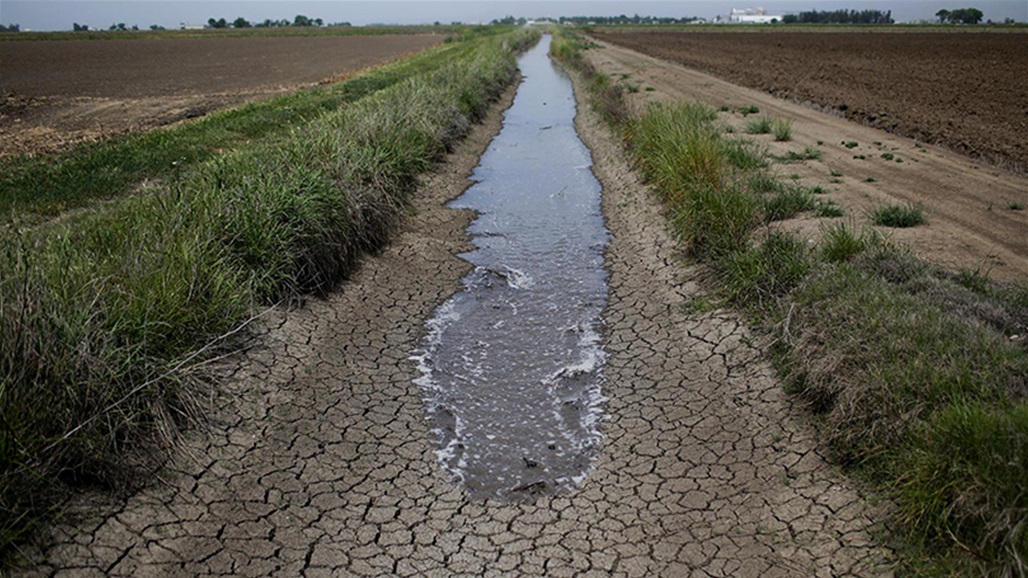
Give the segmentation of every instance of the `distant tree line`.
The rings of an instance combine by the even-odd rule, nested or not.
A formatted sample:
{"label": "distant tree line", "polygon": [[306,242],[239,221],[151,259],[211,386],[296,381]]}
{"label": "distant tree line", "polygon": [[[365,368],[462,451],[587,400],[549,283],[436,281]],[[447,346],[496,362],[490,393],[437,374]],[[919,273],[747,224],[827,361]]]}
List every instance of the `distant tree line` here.
{"label": "distant tree line", "polygon": [[[125,23],[114,23],[107,29],[113,31],[126,31],[130,30],[134,31],[138,31],[139,29],[138,25],[134,25],[129,28]],[[75,32],[85,32],[90,30],[90,26],[74,22],[72,30]],[[154,31],[161,30],[165,30],[165,27],[154,24],[149,27],[149,29]]]}
{"label": "distant tree line", "polygon": [[819,11],[815,10],[797,13],[783,15],[782,22],[787,24],[798,23],[829,24],[890,24],[895,23],[891,16],[891,11],[869,10],[853,10],[842,9],[831,11]]}
{"label": "distant tree line", "polygon": [[[304,15],[296,15],[292,21],[285,19],[278,20],[270,19],[266,19],[262,22],[251,23],[246,19],[240,16],[230,23],[232,28],[266,28],[295,26],[300,27],[308,27],[313,26],[320,27],[324,25],[324,21],[320,18],[310,18]],[[230,24],[225,18],[216,19],[210,18],[207,24],[209,28],[227,28]],[[350,23],[339,23],[338,25],[343,25],[348,26]]]}
{"label": "distant tree line", "polygon": [[0,32],[20,32],[20,24],[14,24],[6,25],[0,24]]}
{"label": "distant tree line", "polygon": [[681,18],[665,17],[641,16],[637,14],[629,16],[623,14],[618,16],[586,16],[560,17],[558,21],[562,24],[574,24],[578,25],[591,24],[603,25],[644,24],[682,24],[697,21],[698,17],[685,17]]}
{"label": "distant tree line", "polygon": [[979,24],[984,16],[982,11],[976,8],[963,8],[961,9],[955,9],[951,11],[945,9],[939,10],[935,15],[940,19],[940,23],[947,24]]}

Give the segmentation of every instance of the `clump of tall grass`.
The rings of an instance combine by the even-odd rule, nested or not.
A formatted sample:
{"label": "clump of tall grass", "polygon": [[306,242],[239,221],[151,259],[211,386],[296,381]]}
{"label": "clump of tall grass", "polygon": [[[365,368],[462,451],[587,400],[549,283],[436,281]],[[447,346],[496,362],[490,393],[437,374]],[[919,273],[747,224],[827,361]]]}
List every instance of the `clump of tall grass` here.
{"label": "clump of tall grass", "polygon": [[876,246],[883,246],[885,242],[884,238],[873,229],[867,228],[857,233],[853,227],[842,223],[835,223],[827,225],[822,225],[820,241],[818,245],[821,257],[825,261],[831,263],[835,262],[848,261]]}
{"label": "clump of tall grass", "polygon": [[788,119],[779,119],[777,118],[773,120],[770,131],[773,135],[775,141],[782,142],[790,141],[792,137],[792,121]]}
{"label": "clump of tall grass", "polygon": [[762,116],[757,119],[750,121],[745,125],[745,131],[750,134],[772,134],[775,141],[785,142],[791,140],[792,121],[787,119],[774,118],[766,116]]}
{"label": "clump of tall grass", "polygon": [[773,122],[771,118],[767,116],[762,116],[754,120],[748,122],[745,127],[746,132],[750,134],[770,134],[772,131],[772,124]]}
{"label": "clump of tall grass", "polygon": [[657,190],[672,197],[684,196],[689,189],[720,188],[728,173],[729,165],[726,161],[724,140],[714,122],[718,113],[712,108],[697,103],[693,104],[654,104],[642,115],[632,120],[626,127],[626,136],[633,150],[634,156],[645,174],[656,186]]}
{"label": "clump of tall grass", "polygon": [[776,193],[763,197],[764,215],[766,220],[770,222],[789,219],[802,212],[814,210],[817,205],[816,200],[809,190],[801,187],[791,186],[783,186]]}
{"label": "clump of tall grass", "polygon": [[904,205],[898,204],[889,204],[880,206],[873,210],[871,214],[872,222],[877,225],[898,228],[904,228],[917,226],[926,223],[927,219],[923,208],[917,205],[911,204]]}
{"label": "clump of tall grass", "polygon": [[0,235],[0,477],[0,553],[9,554],[11,546],[50,505],[61,484],[84,482],[116,485],[137,464],[149,464],[182,422],[198,411],[195,393],[201,385],[186,368],[225,346],[257,307],[305,292],[325,292],[352,270],[359,256],[384,244],[415,192],[418,175],[431,168],[516,77],[515,51],[538,39],[538,33],[526,32],[483,40],[457,60],[399,82],[334,113],[321,116],[273,143],[256,143],[218,157],[161,189],[138,195],[17,235]]}
{"label": "clump of tall grass", "polygon": [[592,99],[592,103],[607,123],[613,126],[621,126],[629,119],[630,115],[627,104],[623,96],[625,91],[623,85],[614,81],[608,76],[602,73],[597,73],[592,76],[589,88]]}
{"label": "clump of tall grass", "polygon": [[801,282],[813,265],[813,261],[805,243],[794,235],[773,231],[762,243],[737,249],[719,258],[712,266],[729,300],[760,314],[776,311],[779,300]]}

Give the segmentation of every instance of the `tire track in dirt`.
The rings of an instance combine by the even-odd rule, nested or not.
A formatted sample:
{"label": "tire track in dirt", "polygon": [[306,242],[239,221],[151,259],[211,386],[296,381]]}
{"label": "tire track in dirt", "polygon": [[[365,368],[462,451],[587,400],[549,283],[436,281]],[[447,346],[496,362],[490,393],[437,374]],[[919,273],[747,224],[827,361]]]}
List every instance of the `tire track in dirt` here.
{"label": "tire track in dirt", "polygon": [[468,214],[442,207],[467,185],[466,177],[500,123],[497,112],[464,143],[442,172],[428,179],[406,230],[334,295],[296,310],[273,312],[257,346],[226,361],[218,372],[224,389],[207,435],[194,435],[180,461],[157,483],[99,515],[86,503],[79,524],[58,527],[39,567],[23,575],[132,576],[866,576],[888,575],[887,556],[867,537],[875,514],[847,482],[817,454],[809,429],[800,424],[754,340],[735,315],[722,311],[688,316],[681,306],[699,291],[680,262],[659,210],[624,162],[619,149],[594,115],[580,107],[578,130],[594,154],[595,171],[604,187],[604,209],[613,238],[607,253],[611,290],[606,316],[606,443],[593,471],[579,489],[529,503],[469,502],[437,465],[410,354],[424,333],[424,321],[458,286],[469,265],[454,255],[467,247]]}

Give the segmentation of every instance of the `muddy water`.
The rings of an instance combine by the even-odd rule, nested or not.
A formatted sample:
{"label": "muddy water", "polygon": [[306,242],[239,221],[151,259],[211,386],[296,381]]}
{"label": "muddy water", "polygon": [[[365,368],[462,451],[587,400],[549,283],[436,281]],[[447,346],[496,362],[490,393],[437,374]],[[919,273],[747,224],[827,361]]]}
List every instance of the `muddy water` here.
{"label": "muddy water", "polygon": [[483,156],[472,177],[475,184],[451,206],[478,211],[478,217],[469,228],[476,249],[461,256],[476,267],[463,281],[463,288],[435,312],[422,347],[414,355],[422,374],[418,381],[424,390],[442,467],[463,485],[472,498],[523,499],[573,486],[585,477],[598,447],[603,359],[598,324],[608,294],[602,252],[609,238],[600,211],[600,186],[591,171],[591,156],[574,131],[575,104],[571,80],[547,58],[549,36],[519,60],[524,78],[502,129]]}

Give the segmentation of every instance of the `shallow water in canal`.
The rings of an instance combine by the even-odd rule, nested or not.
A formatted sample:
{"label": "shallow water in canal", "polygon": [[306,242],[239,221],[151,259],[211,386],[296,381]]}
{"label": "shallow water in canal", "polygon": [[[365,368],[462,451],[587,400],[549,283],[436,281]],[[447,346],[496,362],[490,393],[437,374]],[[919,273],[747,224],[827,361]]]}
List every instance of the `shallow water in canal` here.
{"label": "shallow water in canal", "polygon": [[608,298],[602,253],[609,238],[600,210],[600,186],[591,171],[591,157],[574,130],[575,103],[571,81],[547,56],[550,40],[548,36],[518,61],[524,77],[499,135],[490,144],[472,178],[475,184],[450,206],[475,210],[479,215],[469,228],[476,249],[461,256],[475,266],[458,293],[436,311],[420,349],[413,354],[422,375],[416,380],[424,392],[442,467],[465,487],[471,498],[528,499],[574,486],[585,477],[599,448],[604,354],[600,342],[600,316]]}

